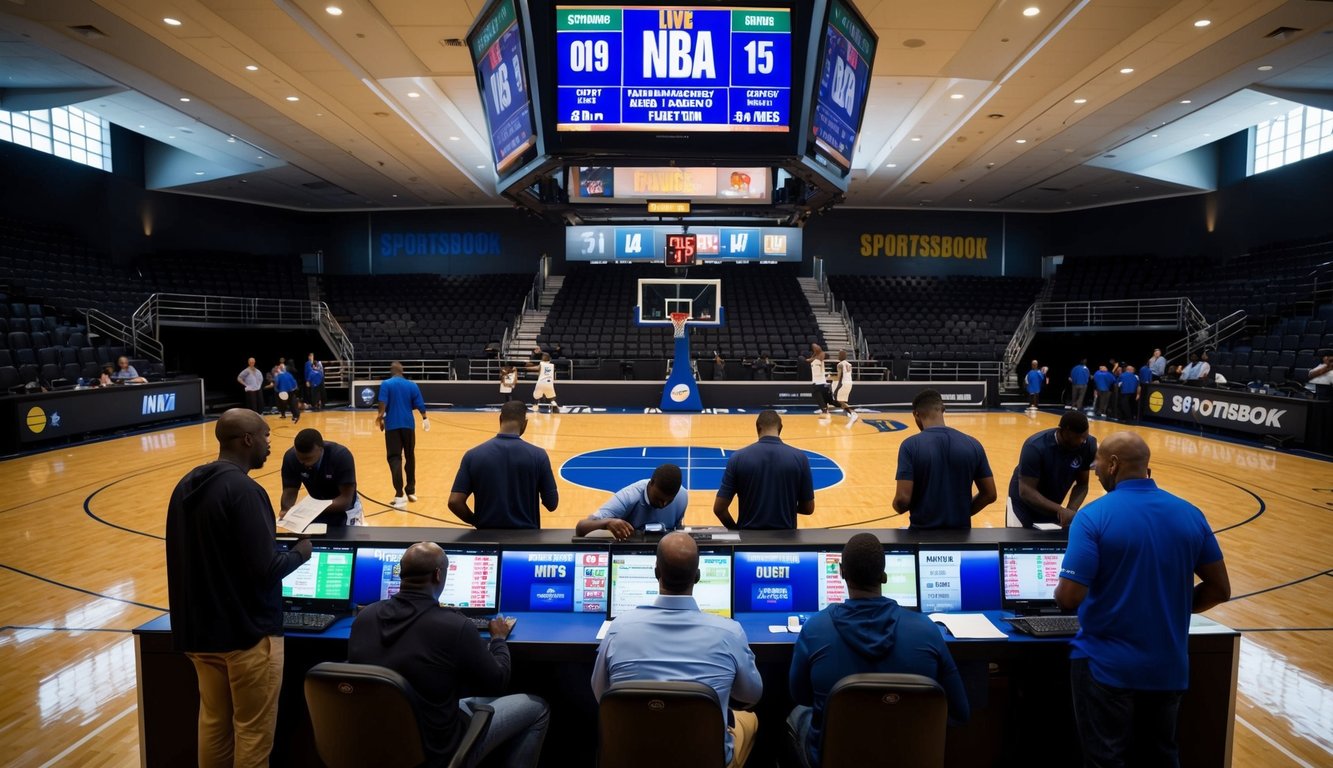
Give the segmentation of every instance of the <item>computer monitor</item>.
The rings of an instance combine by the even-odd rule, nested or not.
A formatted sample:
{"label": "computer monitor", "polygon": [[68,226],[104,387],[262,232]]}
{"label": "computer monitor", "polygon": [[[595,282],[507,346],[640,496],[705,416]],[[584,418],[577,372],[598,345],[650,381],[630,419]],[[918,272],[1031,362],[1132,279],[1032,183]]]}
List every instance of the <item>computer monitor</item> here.
{"label": "computer monitor", "polygon": [[609,585],[609,552],[605,549],[526,549],[506,552],[501,562],[501,610],[506,613],[528,612],[606,613]]}
{"label": "computer monitor", "polygon": [[[467,614],[488,615],[497,613],[499,602],[500,551],[496,545],[453,545],[443,548],[449,562],[443,591],[439,601],[441,605],[458,608]],[[356,550],[353,600],[357,605],[366,605],[394,596],[400,589],[401,559],[407,547],[395,545],[362,545]]]}
{"label": "computer monitor", "polygon": [[311,557],[297,569],[283,578],[281,588],[284,602],[291,606],[326,609],[330,612],[349,609],[353,582],[353,551],[351,546],[320,545],[313,547]]}
{"label": "computer monitor", "polygon": [[[659,585],[654,572],[656,564],[655,550],[618,548],[611,551],[610,594],[608,618],[612,619],[638,606],[651,604],[659,594]],[[700,581],[694,587],[693,596],[700,610],[728,618],[732,617],[732,554],[728,548],[699,548]]]}
{"label": "computer monitor", "polygon": [[739,549],[735,549],[734,579],[734,604],[736,613],[776,613],[789,614],[818,612],[825,603],[822,553],[816,549],[793,550]]}
{"label": "computer monitor", "polygon": [[1001,608],[999,549],[996,545],[969,545],[921,544],[918,552],[920,608],[925,613],[967,611],[994,610]]}
{"label": "computer monitor", "polygon": [[[881,594],[895,601],[902,607],[915,610],[918,606],[917,556],[915,547],[904,545],[884,546],[884,567],[887,580],[881,587]],[[841,576],[841,550],[821,552],[819,568],[820,580],[820,609],[846,600],[846,585]]]}
{"label": "computer monitor", "polygon": [[1049,607],[1054,605],[1054,591],[1059,579],[1066,548],[1065,544],[1005,544],[1001,550],[1001,558],[1003,597],[1003,607],[1008,610]]}

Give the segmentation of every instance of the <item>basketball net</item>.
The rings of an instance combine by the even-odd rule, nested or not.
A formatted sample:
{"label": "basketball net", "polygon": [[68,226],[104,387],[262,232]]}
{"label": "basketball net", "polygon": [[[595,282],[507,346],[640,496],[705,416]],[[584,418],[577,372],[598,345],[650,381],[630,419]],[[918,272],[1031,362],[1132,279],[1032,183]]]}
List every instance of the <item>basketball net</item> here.
{"label": "basketball net", "polygon": [[687,313],[672,312],[669,315],[674,327],[674,338],[680,338],[685,336],[687,322],[691,316]]}

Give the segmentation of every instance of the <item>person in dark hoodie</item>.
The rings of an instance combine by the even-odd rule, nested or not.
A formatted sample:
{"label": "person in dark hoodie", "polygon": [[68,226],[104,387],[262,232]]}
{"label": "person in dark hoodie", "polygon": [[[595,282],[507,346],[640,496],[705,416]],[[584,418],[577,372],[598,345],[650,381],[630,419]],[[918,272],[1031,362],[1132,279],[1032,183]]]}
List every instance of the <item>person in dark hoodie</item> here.
{"label": "person in dark hoodie", "polygon": [[455,609],[438,604],[448,570],[448,557],[436,543],[424,542],[412,545],[400,560],[400,592],[363,609],[353,622],[349,640],[349,662],[385,666],[404,676],[424,704],[419,714],[426,725],[427,766],[444,765],[453,757],[470,716],[472,704],[489,704],[495,711],[485,737],[474,750],[474,761],[495,753],[489,763],[515,768],[536,767],[549,723],[548,707],[543,699],[525,693],[492,698],[459,698],[463,695],[493,696],[501,693],[510,678],[511,656],[506,641],[515,621],[499,617],[489,622],[490,642],[484,641],[471,622]]}
{"label": "person in dark hoodie", "polygon": [[220,450],[218,460],[195,468],[179,481],[171,496],[166,520],[166,555],[170,616],[175,648],[185,653],[196,669],[199,689],[198,762],[200,766],[267,766],[273,743],[284,656],[281,580],[311,557],[310,540],[302,540],[285,552],[276,547],[274,512],[267,492],[247,474],[263,466],[269,453],[269,428],[259,413],[237,407],[224,413],[214,428]]}
{"label": "person in dark hoodie", "polygon": [[788,684],[796,705],[788,719],[788,728],[804,748],[802,756],[809,766],[819,766],[823,715],[829,693],[843,677],[862,673],[903,673],[924,675],[938,681],[946,692],[950,722],[963,723],[970,718],[970,708],[958,670],[937,627],[925,615],[902,609],[894,600],[881,596],[881,585],[886,583],[883,546],[873,534],[861,533],[850,538],[842,552],[840,571],[848,591],[848,600],[817,613],[803,627],[795,645]]}

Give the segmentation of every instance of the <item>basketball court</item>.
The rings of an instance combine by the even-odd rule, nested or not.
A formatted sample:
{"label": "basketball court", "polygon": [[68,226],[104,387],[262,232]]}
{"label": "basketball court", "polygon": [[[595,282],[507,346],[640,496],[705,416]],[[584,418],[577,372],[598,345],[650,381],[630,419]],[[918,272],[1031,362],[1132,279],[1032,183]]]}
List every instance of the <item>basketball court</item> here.
{"label": "basketball court", "polygon": [[[131,629],[160,615],[167,604],[163,542],[166,500],[178,479],[190,468],[216,457],[211,423],[187,425],[16,458],[0,464],[0,480],[10,491],[0,511],[0,585],[7,598],[0,644],[0,680],[8,694],[3,706],[10,765],[131,765],[139,762],[135,657]],[[1333,564],[1323,543],[1333,536],[1333,486],[1329,463],[1175,431],[1137,427],[1153,450],[1153,476],[1162,486],[1203,508],[1218,535],[1232,576],[1233,600],[1208,615],[1243,632],[1234,765],[1319,766],[1333,763],[1333,665],[1326,651],[1333,626]],[[657,463],[673,461],[685,468],[690,495],[686,524],[714,524],[710,506],[726,453],[754,441],[754,412],[723,414],[531,414],[525,438],[548,451],[559,476],[560,509],[543,515],[544,528],[569,528],[608,498],[608,490],[649,474]],[[496,412],[433,411],[431,433],[418,433],[418,502],[401,512],[387,507],[392,487],[372,411],[310,413],[297,425],[271,416],[273,454],[254,476],[278,503],[280,458],[300,428],[312,427],[354,451],[369,524],[376,526],[460,527],[444,506],[463,452],[496,432]],[[898,447],[916,429],[907,412],[867,413],[851,427],[840,414],[823,420],[806,410],[784,414],[784,440],[816,456],[816,513],[800,525],[854,530],[906,526],[889,508]],[[1025,436],[1056,425],[1060,413],[972,412],[949,412],[948,423],[983,441],[1003,495]],[[973,518],[976,526],[1003,526],[1002,500]],[[1102,438],[1120,427],[1093,421],[1092,433]],[[532,385],[521,383],[516,394],[527,399]],[[1103,495],[1094,481],[1089,500]]]}

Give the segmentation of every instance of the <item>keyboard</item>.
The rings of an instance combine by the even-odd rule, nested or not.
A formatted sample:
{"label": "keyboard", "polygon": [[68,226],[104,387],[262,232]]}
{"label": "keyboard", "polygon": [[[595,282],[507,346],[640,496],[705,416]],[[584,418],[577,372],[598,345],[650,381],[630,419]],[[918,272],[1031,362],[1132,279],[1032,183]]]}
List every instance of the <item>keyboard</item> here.
{"label": "keyboard", "polygon": [[468,619],[479,632],[489,632],[489,627],[491,618],[487,617],[464,617]]}
{"label": "keyboard", "polygon": [[1080,628],[1078,617],[1074,616],[1056,615],[1058,616],[1042,616],[1020,617],[1006,619],[1014,628],[1031,635],[1041,637],[1072,636],[1077,634]]}
{"label": "keyboard", "polygon": [[334,614],[314,613],[298,611],[294,612],[284,612],[283,627],[288,630],[297,630],[311,632],[322,632],[339,618]]}

